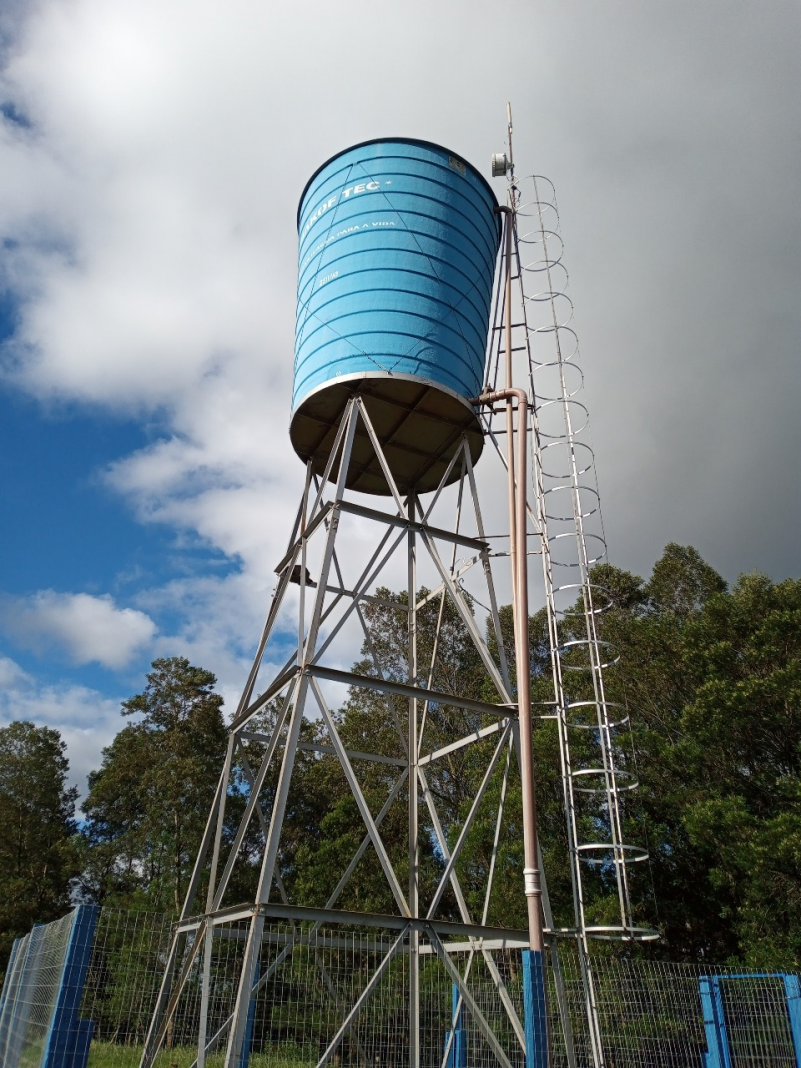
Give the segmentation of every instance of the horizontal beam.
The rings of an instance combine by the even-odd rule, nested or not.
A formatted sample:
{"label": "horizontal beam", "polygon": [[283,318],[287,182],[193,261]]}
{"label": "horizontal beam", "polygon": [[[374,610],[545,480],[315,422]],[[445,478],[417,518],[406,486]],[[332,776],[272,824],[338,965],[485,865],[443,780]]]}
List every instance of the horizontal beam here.
{"label": "horizontal beam", "polygon": [[[443,942],[443,947],[449,954],[466,953],[476,952],[477,949],[481,950],[492,951],[512,949],[530,949],[530,942],[529,938],[509,937],[503,938],[482,938],[479,945],[474,941]],[[429,955],[435,952],[431,945],[420,945],[418,951],[420,955]]]}
{"label": "horizontal beam", "polygon": [[270,919],[302,922],[374,927],[390,930],[401,930],[410,927],[424,933],[428,930],[455,940],[462,939],[515,939],[529,944],[527,931],[432,919],[412,918],[395,915],[289,905],[277,902],[258,905],[247,905],[235,906],[203,916],[189,917],[177,925],[177,930],[183,934],[197,930],[204,921],[213,926],[249,919],[257,912]]}
{"label": "horizontal beam", "polygon": [[469,547],[478,551],[489,550],[489,544],[485,541],[470,537],[425,523],[411,521],[403,516],[389,513],[348,502],[342,501],[339,506],[341,511],[372,520],[414,531],[418,533],[426,533],[432,537],[455,544]]}
{"label": "horizontal beam", "polygon": [[366,602],[395,610],[401,610],[408,613],[408,606],[400,602],[363,593],[358,594],[354,591],[341,587],[328,584],[326,587],[326,592],[333,593],[341,597],[346,597],[350,599],[356,598],[360,601]]}
{"label": "horizontal beam", "polygon": [[367,676],[312,664],[305,669],[307,673],[317,678],[346,685],[375,690],[384,693],[390,693],[423,701],[473,710],[481,714],[496,716],[501,712],[516,715],[517,705],[493,704],[439,691],[432,690],[371,676]]}
{"label": "horizontal beam", "polygon": [[[408,767],[408,761],[404,759],[352,750],[344,750],[349,759],[363,760],[394,765],[404,768]],[[336,755],[336,751],[332,746],[316,743],[298,743],[297,749],[329,755]],[[238,736],[240,740],[262,742],[267,743],[271,740],[271,736],[260,732],[240,731]]]}
{"label": "horizontal beam", "polygon": [[[345,753],[349,759],[363,760],[393,765],[404,768],[408,767],[408,761],[405,759],[374,754],[346,749]],[[299,743],[297,748],[301,750],[317,752],[328,755],[337,755],[336,750],[331,746],[315,743]]]}
{"label": "horizontal beam", "polygon": [[[340,936],[332,935],[313,927],[308,929],[296,929],[284,931],[265,929],[261,942],[278,945],[309,945],[315,948],[330,948],[350,950],[376,951],[376,939],[365,936],[359,937],[354,935]],[[528,939],[512,936],[500,938],[481,938],[479,949],[490,951],[513,949],[528,949],[530,944]],[[217,927],[213,936],[225,941],[246,942],[249,931],[245,928],[229,928]],[[476,939],[445,942],[442,944],[448,953],[476,953],[477,946]],[[422,955],[431,955],[433,951],[431,945],[421,944],[417,951]],[[399,952],[408,954],[409,949],[406,945]],[[727,975],[719,978],[732,978]]]}

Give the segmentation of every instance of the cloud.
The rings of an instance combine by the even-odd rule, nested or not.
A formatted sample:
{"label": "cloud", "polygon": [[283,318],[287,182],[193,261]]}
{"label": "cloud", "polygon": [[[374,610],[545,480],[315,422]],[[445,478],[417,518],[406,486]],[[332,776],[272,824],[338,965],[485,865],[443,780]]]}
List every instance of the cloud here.
{"label": "cloud", "polygon": [[156,624],[146,613],[132,608],[119,608],[109,595],[95,596],[83,593],[74,594],[43,590],[28,598],[6,598],[2,605],[2,624],[7,634],[20,646],[38,651],[51,644],[61,647],[77,665],[95,662],[111,669],[123,669],[141,649],[152,641],[156,633]]}
{"label": "cloud", "polygon": [[[624,0],[595,9],[574,1],[549,9],[507,0],[495,17],[517,28],[502,72],[486,62],[485,12],[476,4],[410,2],[400,23],[380,4],[343,23],[334,8],[298,9],[234,0],[229,4],[109,0],[42,1],[30,6],[4,72],[3,94],[31,124],[3,122],[0,132],[4,184],[0,228],[7,243],[5,281],[19,301],[17,330],[5,348],[6,376],[41,399],[76,400],[163,418],[164,441],[116,466],[114,482],[136,505],[137,514],[197,533],[262,577],[281,540],[303,474],[287,445],[294,302],[295,206],[305,179],[328,155],[353,142],[398,131],[448,144],[479,164],[503,144],[505,99],[513,94],[520,170],[544,170],[556,179],[613,557],[642,570],[670,538],[693,541],[728,573],[757,564],[782,574],[795,569],[798,508],[785,494],[798,444],[797,418],[799,308],[791,282],[800,268],[795,186],[799,167],[798,118],[794,44],[799,28],[798,6],[780,1],[766,14],[743,6],[724,27],[709,4],[650,5]],[[358,85],[338,73],[358,56]]]}
{"label": "cloud", "polygon": [[86,792],[86,778],[90,771],[99,768],[102,758],[102,749],[110,743],[120,726],[120,702],[94,690],[65,680],[56,685],[42,686],[10,658],[0,656],[0,725],[4,726],[14,720],[26,720],[58,730],[67,745],[67,754],[70,762],[69,783],[77,786],[83,796]]}
{"label": "cloud", "polygon": [[[401,133],[445,143],[483,168],[488,152],[503,149],[506,98],[514,95],[518,168],[552,174],[558,190],[612,557],[624,566],[645,571],[668,539],[694,542],[728,576],[757,564],[780,576],[797,570],[798,498],[788,492],[798,448],[799,334],[797,176],[800,170],[795,66],[799,8],[781,0],[768,13],[741,5],[724,26],[713,4],[646,5],[630,0],[595,7],[573,0],[551,8],[510,0],[495,6],[495,22],[515,27],[502,69],[487,62],[486,13],[478,4],[408,2],[401,21],[383,4],[361,7],[358,19],[342,20],[339,9],[202,0],[39,0],[17,5],[0,94],[26,122],[0,121],[0,235],[6,244],[1,280],[15,299],[15,330],[2,351],[5,378],[44,403],[74,402],[137,415],[157,426],[156,440],[104,472],[105,484],[129,504],[136,518],[226,555],[232,575],[177,576],[157,588],[135,588],[122,609],[111,598],[46,592],[13,604],[15,637],[40,648],[53,641],[77,661],[120,665],[149,643],[155,655],[187,654],[219,675],[230,711],[260,628],[302,486],[303,468],[288,444],[296,243],[294,212],[305,179],[333,152],[366,138]],[[487,517],[504,516],[503,484],[483,459],[476,472],[488,494]],[[342,552],[363,551],[356,538]]]}

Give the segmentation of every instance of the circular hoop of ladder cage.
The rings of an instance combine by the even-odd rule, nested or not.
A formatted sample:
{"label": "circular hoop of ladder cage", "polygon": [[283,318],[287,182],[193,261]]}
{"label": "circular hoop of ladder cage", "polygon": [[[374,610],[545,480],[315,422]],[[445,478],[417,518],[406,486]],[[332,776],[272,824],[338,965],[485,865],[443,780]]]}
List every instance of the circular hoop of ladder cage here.
{"label": "circular hoop of ladder cage", "polygon": [[[496,197],[481,173],[446,148],[420,140],[397,138],[368,141],[338,153],[317,170],[304,189],[298,210],[299,270],[291,441],[299,456],[321,474],[325,469],[345,406],[358,393],[398,490],[424,492],[437,488],[465,436],[475,463],[483,449],[483,434],[477,413],[470,400],[481,392],[492,287],[502,227]],[[384,496],[390,491],[368,430],[359,421],[346,482],[349,488]],[[457,464],[447,481],[460,477]]]}

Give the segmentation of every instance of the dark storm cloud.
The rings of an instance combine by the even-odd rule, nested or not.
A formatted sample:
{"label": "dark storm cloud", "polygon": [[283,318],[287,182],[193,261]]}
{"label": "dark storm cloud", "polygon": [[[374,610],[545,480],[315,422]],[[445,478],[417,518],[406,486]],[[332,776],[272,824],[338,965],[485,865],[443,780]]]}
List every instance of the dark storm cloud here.
{"label": "dark storm cloud", "polygon": [[777,577],[799,574],[797,543],[801,512],[798,489],[801,304],[797,296],[801,251],[798,188],[801,160],[797,55],[801,17],[796,5],[624,5],[599,10],[574,6],[564,24],[562,77],[544,119],[522,112],[519,143],[535,143],[557,184],[583,355],[612,559],[644,571],[667,539],[692,543],[730,579],[742,570],[761,568]]}

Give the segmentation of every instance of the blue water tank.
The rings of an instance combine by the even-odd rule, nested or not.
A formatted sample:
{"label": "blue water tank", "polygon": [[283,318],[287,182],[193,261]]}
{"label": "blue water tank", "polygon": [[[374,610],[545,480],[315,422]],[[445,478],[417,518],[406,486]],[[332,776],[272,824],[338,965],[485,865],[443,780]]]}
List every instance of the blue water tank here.
{"label": "blue water tank", "polygon": [[[471,400],[481,391],[493,277],[502,228],[496,199],[487,181],[469,164],[446,148],[419,140],[394,138],[370,141],[345,150],[326,162],[311,178],[302,195],[298,211],[299,267],[293,403],[290,433],[294,449],[319,472],[324,469],[345,404],[355,392],[362,397],[399,489],[423,492],[436,487],[465,434],[474,460],[480,455],[484,438]],[[386,494],[389,490],[366,432],[359,426],[348,476],[348,486],[370,493]]]}

